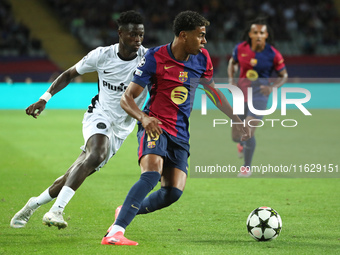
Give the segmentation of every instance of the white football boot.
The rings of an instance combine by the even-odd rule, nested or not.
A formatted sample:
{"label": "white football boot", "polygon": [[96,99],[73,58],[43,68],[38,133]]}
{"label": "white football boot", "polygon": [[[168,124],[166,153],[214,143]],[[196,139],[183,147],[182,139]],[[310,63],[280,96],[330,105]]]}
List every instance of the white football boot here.
{"label": "white football boot", "polygon": [[26,204],[21,210],[17,212],[11,220],[10,225],[13,228],[21,228],[25,227],[25,226],[36,209],[31,208],[29,205],[32,200],[36,198],[37,197],[31,197]]}
{"label": "white football boot", "polygon": [[63,214],[61,211],[58,211],[54,212],[48,212],[44,215],[42,220],[44,225],[51,226],[55,226],[59,228],[57,229],[62,229],[67,227],[68,226],[67,222],[63,219]]}

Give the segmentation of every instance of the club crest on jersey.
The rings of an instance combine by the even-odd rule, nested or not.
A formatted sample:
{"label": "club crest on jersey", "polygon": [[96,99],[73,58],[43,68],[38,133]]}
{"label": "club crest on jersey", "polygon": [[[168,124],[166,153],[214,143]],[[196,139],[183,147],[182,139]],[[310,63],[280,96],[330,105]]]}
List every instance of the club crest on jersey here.
{"label": "club crest on jersey", "polygon": [[182,82],[184,82],[188,80],[188,72],[180,72],[179,75],[179,80]]}
{"label": "club crest on jersey", "polygon": [[183,86],[179,86],[175,88],[174,88],[171,93],[171,99],[175,104],[179,105],[183,103],[187,100],[188,94],[188,89]]}
{"label": "club crest on jersey", "polygon": [[253,58],[251,58],[250,61],[250,65],[252,66],[256,66],[257,64],[257,59]]}
{"label": "club crest on jersey", "polygon": [[154,141],[149,141],[147,147],[150,149],[155,148],[156,144],[156,142]]}

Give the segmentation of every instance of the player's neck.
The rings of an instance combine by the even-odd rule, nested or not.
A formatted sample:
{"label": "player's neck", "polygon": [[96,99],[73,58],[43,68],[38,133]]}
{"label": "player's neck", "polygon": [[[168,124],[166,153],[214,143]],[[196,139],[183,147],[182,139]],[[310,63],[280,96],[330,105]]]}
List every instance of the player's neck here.
{"label": "player's neck", "polygon": [[126,60],[126,61],[134,59],[137,55],[137,53],[133,51],[133,52],[130,51],[123,48],[124,47],[119,47],[119,51],[118,54],[119,58],[123,59],[121,60]]}
{"label": "player's neck", "polygon": [[264,50],[265,46],[265,44],[261,45],[251,45],[251,47],[252,51],[256,52],[260,52]]}
{"label": "player's neck", "polygon": [[176,60],[181,61],[187,61],[189,59],[190,55],[191,54],[188,54],[176,38],[175,39],[171,45],[171,51]]}

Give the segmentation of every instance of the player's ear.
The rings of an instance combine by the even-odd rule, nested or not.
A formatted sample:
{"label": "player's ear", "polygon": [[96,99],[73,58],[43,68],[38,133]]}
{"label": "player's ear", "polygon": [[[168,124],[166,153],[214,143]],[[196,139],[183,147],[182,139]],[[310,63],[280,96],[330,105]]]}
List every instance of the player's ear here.
{"label": "player's ear", "polygon": [[186,31],[181,31],[179,34],[179,38],[183,39],[185,42],[187,40],[187,36],[188,36]]}

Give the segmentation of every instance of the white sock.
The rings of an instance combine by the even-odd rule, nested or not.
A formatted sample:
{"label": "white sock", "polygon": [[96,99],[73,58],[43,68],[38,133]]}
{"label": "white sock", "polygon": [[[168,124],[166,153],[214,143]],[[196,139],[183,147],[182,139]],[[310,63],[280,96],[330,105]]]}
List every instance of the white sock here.
{"label": "white sock", "polygon": [[47,203],[53,200],[49,193],[49,188],[46,189],[46,190],[33,200],[30,202],[29,207],[35,209],[41,206],[42,205]]}
{"label": "white sock", "polygon": [[67,186],[63,186],[53,206],[51,207],[50,212],[61,211],[63,211],[65,207],[71,199],[75,193],[75,191],[69,187]]}
{"label": "white sock", "polygon": [[122,227],[118,225],[114,225],[111,230],[107,236],[112,236],[116,233],[120,231],[124,233],[123,234],[125,233],[125,229]]}

